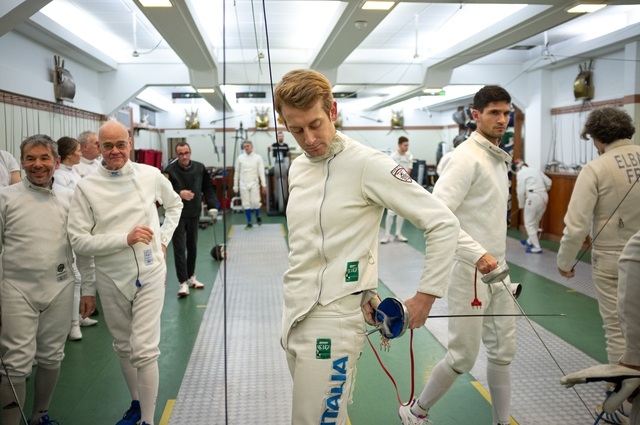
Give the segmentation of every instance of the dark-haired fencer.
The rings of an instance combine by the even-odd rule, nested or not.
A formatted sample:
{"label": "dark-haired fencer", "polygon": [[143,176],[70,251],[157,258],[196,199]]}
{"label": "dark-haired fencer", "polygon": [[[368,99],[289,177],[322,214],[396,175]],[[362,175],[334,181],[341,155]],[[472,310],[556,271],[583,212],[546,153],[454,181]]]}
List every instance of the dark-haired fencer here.
{"label": "dark-haired fencer", "polygon": [[191,160],[191,146],[185,142],[179,142],[175,148],[175,152],[177,159],[170,163],[163,171],[164,175],[168,178],[174,189],[179,195],[183,203],[183,207],[179,223],[174,232],[172,240],[173,246],[175,267],[179,285],[178,297],[184,297],[189,295],[189,288],[200,289],[204,288],[204,284],[196,279],[195,272],[196,263],[199,220],[202,213],[203,198],[208,208],[208,214],[214,222],[218,212],[217,207],[218,201],[210,174],[202,163]]}
{"label": "dark-haired fencer", "polygon": [[592,265],[592,280],[594,284],[600,312],[603,320],[607,354],[609,363],[616,364],[624,352],[625,345],[616,308],[618,289],[618,260],[625,244],[640,228],[640,183],[640,147],[631,141],[635,128],[630,115],[621,108],[604,107],[590,112],[581,132],[581,138],[592,141],[600,156],[587,163],[578,175],[564,220],[565,226],[557,256],[557,264],[560,275],[569,278],[575,275],[574,262],[588,234],[592,239],[591,261]]}
{"label": "dark-haired fencer", "polygon": [[289,234],[289,267],[284,276],[284,305],[281,340],[293,380],[292,425],[347,424],[347,406],[351,401],[356,364],[364,345],[365,320],[372,322],[378,282],[378,235],[380,222],[385,208],[394,210],[425,231],[426,249],[423,274],[415,295],[406,301],[409,317],[408,327],[414,329],[424,325],[435,298],[444,296],[459,227],[452,212],[411,178],[405,169],[384,153],[361,144],[336,130],[333,123],[338,115],[337,105],[333,98],[331,84],[326,77],[312,70],[301,69],[287,73],[275,88],[275,109],[304,153],[292,162],[289,175],[290,193],[287,215]]}
{"label": "dark-haired fencer", "polygon": [[[413,156],[409,151],[409,139],[404,136],[399,136],[397,150],[391,154],[391,158],[399,165],[403,167],[410,176],[413,165]],[[385,221],[385,233],[381,241],[382,245],[388,243],[392,240],[391,231],[394,219],[395,217],[396,225],[394,239],[400,242],[406,242],[408,241],[406,237],[402,235],[402,227],[405,219],[391,210],[387,210],[387,213]]]}
{"label": "dark-haired fencer", "polygon": [[493,407],[493,424],[506,425],[510,424],[510,405],[511,389],[510,366],[515,354],[515,316],[481,317],[485,315],[515,313],[515,304],[510,291],[511,285],[508,275],[502,282],[485,284],[480,277],[505,264],[508,198],[509,194],[508,167],[512,158],[500,146],[502,137],[507,129],[511,112],[511,96],[500,86],[485,86],[477,92],[474,98],[472,114],[477,127],[467,140],[455,149],[444,164],[444,169],[433,189],[433,194],[453,211],[460,223],[461,230],[453,266],[450,272],[448,295],[448,313],[455,315],[478,315],[479,317],[449,317],[448,347],[445,358],[437,364],[420,396],[409,406],[401,406],[398,413],[404,425],[428,424],[427,413],[447,391],[461,374],[470,371],[474,365],[482,342],[487,353],[487,379]]}

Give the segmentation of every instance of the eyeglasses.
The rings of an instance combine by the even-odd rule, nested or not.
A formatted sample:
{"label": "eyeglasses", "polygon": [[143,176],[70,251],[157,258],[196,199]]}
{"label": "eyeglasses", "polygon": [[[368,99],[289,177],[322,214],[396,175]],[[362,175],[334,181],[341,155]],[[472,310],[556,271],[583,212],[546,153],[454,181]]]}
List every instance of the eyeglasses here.
{"label": "eyeglasses", "polygon": [[105,143],[101,144],[101,149],[104,151],[109,151],[113,150],[114,146],[119,150],[125,150],[128,146],[128,142],[120,141],[122,142],[112,143]]}
{"label": "eyeglasses", "polygon": [[191,154],[190,150],[189,152],[182,152],[176,154],[179,156],[186,156]]}

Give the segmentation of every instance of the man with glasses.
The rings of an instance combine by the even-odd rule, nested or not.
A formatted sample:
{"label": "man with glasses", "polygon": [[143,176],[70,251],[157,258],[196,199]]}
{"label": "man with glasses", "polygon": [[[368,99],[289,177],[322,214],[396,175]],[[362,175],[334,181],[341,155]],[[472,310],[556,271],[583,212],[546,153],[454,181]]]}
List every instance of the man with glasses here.
{"label": "man with glasses", "polygon": [[189,287],[197,289],[203,289],[205,285],[197,280],[195,274],[199,219],[202,208],[203,195],[208,208],[208,213],[212,220],[216,218],[218,211],[216,207],[218,203],[211,177],[203,164],[199,162],[191,160],[191,150],[189,144],[185,142],[179,142],[175,148],[177,159],[172,160],[163,172],[171,183],[175,192],[179,194],[183,204],[182,212],[178,226],[175,230],[172,238],[176,272],[179,283],[179,291],[177,295],[181,298],[189,295]]}
{"label": "man with glasses", "polygon": [[[156,167],[130,162],[131,140],[126,127],[112,119],[99,128],[98,137],[103,157],[103,165],[96,171],[86,176],[78,183],[69,212],[68,229],[72,246],[77,254],[94,256],[96,273],[96,287],[100,296],[107,326],[114,340],[113,345],[132,398],[131,405],[117,425],[153,425],[155,407],[159,383],[158,359],[159,355],[160,323],[166,278],[166,248],[179,221],[183,203],[167,180]],[[156,204],[163,205],[165,212],[164,222],[160,225]]]}

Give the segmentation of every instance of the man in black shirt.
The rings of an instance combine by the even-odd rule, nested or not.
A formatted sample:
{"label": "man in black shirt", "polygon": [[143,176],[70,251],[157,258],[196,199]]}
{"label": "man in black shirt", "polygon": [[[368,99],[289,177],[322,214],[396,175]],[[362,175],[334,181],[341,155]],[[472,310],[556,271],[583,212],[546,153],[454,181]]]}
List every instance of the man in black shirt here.
{"label": "man in black shirt", "polygon": [[180,220],[172,238],[175,266],[178,280],[180,284],[178,297],[186,297],[189,293],[189,288],[202,289],[204,284],[195,279],[195,267],[197,252],[197,242],[199,223],[203,198],[207,204],[209,215],[215,220],[218,202],[210,175],[201,162],[191,161],[191,150],[189,144],[185,142],[181,142],[176,145],[175,151],[177,158],[170,162],[163,172],[170,181],[174,190],[181,196],[183,207]]}
{"label": "man in black shirt", "polygon": [[267,150],[271,151],[274,159],[274,176],[275,192],[278,205],[280,211],[284,211],[284,206],[286,203],[288,196],[288,170],[290,163],[290,150],[288,144],[284,143],[284,135],[282,131],[277,132],[277,143],[273,143]]}

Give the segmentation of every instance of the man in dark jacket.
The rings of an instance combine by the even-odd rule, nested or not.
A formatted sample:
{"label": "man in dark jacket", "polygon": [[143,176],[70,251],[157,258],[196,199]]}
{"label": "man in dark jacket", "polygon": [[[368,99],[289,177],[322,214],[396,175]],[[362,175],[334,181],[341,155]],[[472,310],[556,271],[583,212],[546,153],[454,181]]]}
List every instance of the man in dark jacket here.
{"label": "man in dark jacket", "polygon": [[210,175],[201,162],[191,161],[191,150],[189,144],[185,142],[179,142],[175,149],[177,159],[170,162],[163,172],[170,181],[174,189],[181,197],[183,204],[182,212],[179,224],[174,233],[172,241],[173,245],[175,266],[178,280],[180,284],[178,297],[186,297],[189,293],[189,288],[203,289],[204,284],[195,279],[195,267],[197,252],[197,243],[199,220],[202,207],[203,195],[208,208],[208,214],[215,220],[218,202]]}

